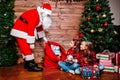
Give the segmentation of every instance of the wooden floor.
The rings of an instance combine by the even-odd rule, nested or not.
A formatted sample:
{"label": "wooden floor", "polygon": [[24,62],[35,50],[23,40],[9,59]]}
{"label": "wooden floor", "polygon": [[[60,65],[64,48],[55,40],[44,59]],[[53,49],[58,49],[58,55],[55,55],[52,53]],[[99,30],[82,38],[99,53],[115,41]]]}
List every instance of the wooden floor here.
{"label": "wooden floor", "polygon": [[[54,69],[46,69],[44,68],[43,72],[29,72],[23,68],[23,64],[18,64],[20,65],[17,65],[9,67],[0,67],[0,80],[85,80],[79,75],[75,75],[68,73],[65,72],[60,70]],[[96,80],[119,80],[118,77],[119,76],[115,73],[108,73],[104,72],[101,76],[101,78],[97,79],[93,79]],[[39,66],[41,66],[40,64]]]}

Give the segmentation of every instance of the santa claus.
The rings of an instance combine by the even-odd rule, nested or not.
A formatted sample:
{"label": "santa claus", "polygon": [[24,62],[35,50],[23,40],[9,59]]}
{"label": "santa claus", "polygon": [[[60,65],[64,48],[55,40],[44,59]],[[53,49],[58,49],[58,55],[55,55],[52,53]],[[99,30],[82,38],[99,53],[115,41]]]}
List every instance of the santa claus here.
{"label": "santa claus", "polygon": [[44,30],[48,29],[51,25],[51,20],[50,16],[52,12],[51,7],[52,6],[48,3],[44,3],[42,7],[40,7],[40,6],[35,9],[32,9],[25,12],[15,21],[17,22],[15,22],[10,34],[15,37],[16,37],[17,42],[24,57],[25,61],[24,67],[29,71],[42,71],[43,69],[36,64],[34,60],[34,55],[32,51],[32,49],[36,48],[34,46],[35,40],[39,38],[43,38],[46,42],[48,40],[46,39]]}

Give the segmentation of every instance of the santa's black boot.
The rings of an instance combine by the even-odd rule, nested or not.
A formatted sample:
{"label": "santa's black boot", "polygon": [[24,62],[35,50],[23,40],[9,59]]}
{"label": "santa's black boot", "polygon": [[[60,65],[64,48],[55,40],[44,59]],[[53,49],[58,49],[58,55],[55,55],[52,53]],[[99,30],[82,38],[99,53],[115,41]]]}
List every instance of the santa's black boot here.
{"label": "santa's black boot", "polygon": [[39,72],[43,71],[43,68],[38,67],[38,65],[33,61],[35,60],[28,60],[30,61],[25,61],[24,68],[28,70],[28,71],[35,72]]}

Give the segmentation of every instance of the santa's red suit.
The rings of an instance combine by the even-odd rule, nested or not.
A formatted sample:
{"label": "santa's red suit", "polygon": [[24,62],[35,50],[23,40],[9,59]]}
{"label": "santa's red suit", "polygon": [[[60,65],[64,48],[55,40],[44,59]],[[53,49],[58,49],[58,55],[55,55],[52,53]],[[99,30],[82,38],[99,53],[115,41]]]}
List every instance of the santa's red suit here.
{"label": "santa's red suit", "polygon": [[[15,22],[10,34],[13,36],[15,36],[17,39],[18,44],[22,53],[23,53],[25,60],[25,61],[29,61],[34,59],[34,55],[31,49],[34,49],[35,38],[42,38],[46,39],[45,36],[44,28],[44,23],[46,26],[45,22],[44,17],[48,15],[51,15],[51,7],[49,3],[44,3],[42,7],[37,7],[36,9],[32,9],[25,12],[15,21],[17,22]],[[42,24],[43,26],[41,26]]]}

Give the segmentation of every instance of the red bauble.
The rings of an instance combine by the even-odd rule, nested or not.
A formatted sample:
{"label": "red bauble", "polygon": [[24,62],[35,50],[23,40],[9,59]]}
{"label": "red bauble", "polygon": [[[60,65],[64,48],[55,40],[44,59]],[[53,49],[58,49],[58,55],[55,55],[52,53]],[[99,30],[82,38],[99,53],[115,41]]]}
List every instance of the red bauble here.
{"label": "red bauble", "polygon": [[83,33],[79,33],[79,37],[82,38],[84,37],[84,34]]}
{"label": "red bauble", "polygon": [[87,19],[89,22],[91,19],[91,17],[89,15]]}
{"label": "red bauble", "polygon": [[103,26],[108,27],[108,23],[106,21],[103,25]]}
{"label": "red bauble", "polygon": [[103,43],[102,39],[101,41],[100,39],[100,43]]}
{"label": "red bauble", "polygon": [[96,10],[98,11],[101,10],[101,6],[96,6]]}
{"label": "red bauble", "polygon": [[77,33],[74,37],[74,40],[78,40],[79,39],[79,35]]}

